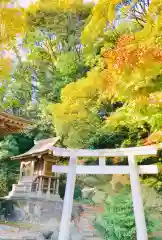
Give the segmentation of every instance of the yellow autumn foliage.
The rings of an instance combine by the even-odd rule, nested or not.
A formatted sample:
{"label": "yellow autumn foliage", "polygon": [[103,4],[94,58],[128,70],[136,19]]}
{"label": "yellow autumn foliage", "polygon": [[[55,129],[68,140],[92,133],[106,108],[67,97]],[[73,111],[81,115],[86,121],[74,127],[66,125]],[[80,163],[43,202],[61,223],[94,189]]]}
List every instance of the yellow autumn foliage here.
{"label": "yellow autumn foliage", "polygon": [[84,1],[82,0],[49,0],[38,0],[37,2],[31,5],[28,9],[28,10],[30,13],[34,13],[40,10],[43,11],[55,10],[58,11],[80,11],[84,5]]}
{"label": "yellow autumn foliage", "polygon": [[25,33],[26,28],[25,17],[25,12],[21,9],[4,7],[2,8],[0,8],[0,23],[1,21],[0,28],[0,42],[1,44],[5,44],[9,42],[10,40],[14,40],[16,37],[17,36]]}
{"label": "yellow autumn foliage", "polygon": [[8,51],[11,41],[16,40],[17,37],[21,36],[25,33],[26,29],[26,23],[25,19],[26,17],[26,13],[24,9],[17,8],[8,4],[9,1],[4,1],[4,0],[0,2],[0,79],[2,80],[6,78],[10,73],[12,68],[12,62],[10,58],[11,57],[6,57],[4,51]]}
{"label": "yellow autumn foliage", "polygon": [[151,144],[160,143],[162,142],[162,130],[160,131],[155,132],[148,137],[147,141],[151,143]]}
{"label": "yellow autumn foliage", "polygon": [[[54,105],[51,109],[58,134],[64,133],[67,139],[69,135],[74,138],[75,133],[72,129],[77,129],[76,133],[81,134],[81,132],[77,132],[79,127],[83,133],[89,124],[90,128],[94,123],[93,106],[105,102],[113,102],[120,101],[124,102],[124,107],[112,114],[107,119],[107,126],[112,126],[116,127],[120,124],[126,125],[130,123],[135,125],[137,122],[154,121],[153,116],[161,110],[161,97],[162,87],[159,83],[157,78],[162,72],[162,43],[161,39],[162,19],[162,4],[161,0],[152,0],[149,6],[147,13],[145,17],[146,21],[143,28],[131,34],[127,35],[121,37],[114,48],[103,53],[101,57],[104,61],[105,65],[104,69],[94,69],[84,78],[69,84],[62,90],[61,97],[61,103]],[[106,27],[112,24],[116,17],[116,6],[123,2],[120,0],[98,0],[95,6],[93,7],[92,12],[88,19],[81,38],[84,46],[90,45],[94,46],[96,42],[103,34]],[[29,12],[35,13],[39,10],[45,11],[49,10],[70,11],[79,11],[84,5],[84,1],[64,0],[40,0],[29,8]],[[131,5],[127,5],[127,12],[130,9]],[[132,1],[136,4],[137,0]]]}
{"label": "yellow autumn foliage", "polygon": [[12,68],[11,61],[9,58],[1,58],[0,56],[0,82],[4,80],[2,79],[5,79],[11,71]]}

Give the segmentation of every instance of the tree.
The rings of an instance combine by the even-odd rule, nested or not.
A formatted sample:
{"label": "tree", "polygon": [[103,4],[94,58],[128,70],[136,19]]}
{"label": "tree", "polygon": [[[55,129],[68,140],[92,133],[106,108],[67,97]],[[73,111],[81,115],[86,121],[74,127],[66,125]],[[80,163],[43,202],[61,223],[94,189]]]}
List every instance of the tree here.
{"label": "tree", "polygon": [[[112,118],[113,125],[115,125],[115,116],[117,119],[117,123],[118,125],[121,117],[121,122],[129,118],[130,123],[130,117],[133,124],[132,113],[134,113],[134,121],[147,121],[147,117],[151,116],[156,117],[152,114],[158,114],[161,107],[160,101],[158,101],[158,97],[161,93],[161,78],[159,77],[161,69],[161,57],[160,48],[155,47],[149,48],[145,46],[138,47],[138,45],[134,44],[134,40],[128,36],[123,36],[118,42],[116,48],[108,52],[107,58],[108,62],[106,63],[109,70],[105,69],[105,77],[107,73],[108,92],[111,87],[111,95],[107,98],[111,98],[113,102],[114,101],[119,100],[125,102],[122,108],[118,109],[116,113],[108,118],[108,125]],[[124,98],[125,95],[128,98]],[[124,112],[126,113],[124,118]],[[109,72],[111,69],[111,73]]]}
{"label": "tree", "polygon": [[[97,103],[105,101],[113,103],[119,101],[123,102],[123,106],[117,110],[107,118],[107,130],[114,129],[120,125],[122,126],[128,124],[130,128],[136,124],[140,127],[147,123],[151,126],[150,133],[161,129],[161,102],[160,98],[161,94],[161,56],[161,48],[159,36],[159,31],[160,27],[159,23],[160,19],[160,12],[158,11],[160,2],[158,0],[153,8],[153,3],[150,4],[147,13],[147,21],[143,28],[131,33],[120,36],[112,47],[108,49],[102,48],[101,53],[100,60],[94,70],[94,72],[98,71],[98,81],[100,85],[100,92]],[[119,2],[109,2],[99,1],[94,8],[93,11],[91,20],[84,29],[82,39],[86,42],[93,43],[92,47],[100,37],[104,35],[105,27],[109,28],[111,24],[106,25],[108,20],[110,24],[116,16],[115,8]],[[157,17],[157,21],[150,19],[154,8]],[[146,33],[154,27],[154,30],[151,34],[149,39],[146,39]],[[80,85],[76,85],[78,89],[82,89],[82,85],[86,80],[82,81],[79,81]],[[87,77],[87,86],[91,81],[90,74]],[[104,16],[99,20],[101,13]],[[116,28],[117,27],[113,26],[115,32]]]}
{"label": "tree", "polygon": [[[119,14],[121,10],[120,1],[99,1],[94,7],[81,36],[81,40],[87,64],[91,68],[87,76],[68,85],[61,91],[61,99],[60,103],[52,106],[51,110],[53,117],[53,122],[56,128],[56,133],[62,137],[65,145],[69,147],[88,148],[126,147],[143,145],[147,138],[152,143],[160,142],[162,138],[161,131],[162,124],[161,117],[161,92],[162,88],[161,79],[161,56],[160,23],[161,10],[158,11],[160,5],[160,1],[155,2],[153,0],[150,5],[145,2],[145,10],[141,13],[142,21],[142,26],[138,24],[135,18],[132,20],[129,19],[131,11],[136,11],[136,16],[139,17],[137,5],[141,4],[139,1],[135,1],[136,5],[131,5],[131,0],[127,5],[124,14],[126,13],[122,23],[118,24]],[[154,186],[159,192],[161,189],[161,178],[160,174],[155,178],[146,176],[143,180]],[[160,163],[162,158],[157,157],[153,158],[137,158],[139,164],[145,164]],[[114,164],[128,163],[123,159],[120,158],[112,160]],[[118,103],[120,107],[112,107]],[[90,124],[86,124],[88,119]],[[156,18],[152,17],[156,15]]]}
{"label": "tree", "polygon": [[[97,99],[100,92],[100,83],[96,84],[95,78],[98,77],[97,73],[92,73],[94,74],[89,73],[90,79],[91,77],[91,82],[87,82],[86,79],[82,79],[68,85],[63,89],[61,96],[61,100],[62,102],[55,105],[51,105],[50,110],[53,116],[54,122],[56,129],[57,134],[63,138],[64,144],[73,147],[86,147],[89,139],[96,131],[100,125],[101,121],[99,117],[96,113],[97,112],[97,108],[94,103],[95,103]],[[80,83],[83,86],[80,89]],[[75,94],[77,90],[78,95]]]}
{"label": "tree", "polygon": [[[75,80],[84,76],[89,68],[86,66],[82,51],[82,47],[80,43],[80,36],[86,19],[90,12],[90,7],[78,7],[79,11],[77,12],[73,11],[72,13],[70,9],[66,12],[54,6],[52,9],[48,3],[46,9],[42,6],[38,9],[33,4],[33,8],[25,9],[20,9],[25,13],[24,24],[27,26],[24,29],[25,34],[21,34],[18,39],[13,37],[13,41],[9,41],[7,45],[14,56],[14,64],[12,66],[9,78],[10,81],[4,81],[0,88],[1,92],[0,98],[1,104],[5,110],[10,112],[18,116],[33,119],[35,123],[34,130],[25,133],[24,138],[31,139],[41,139],[55,136],[55,126],[52,125],[51,116],[47,108],[48,104],[51,103],[60,102],[60,93],[62,88]],[[6,179],[4,183],[6,187],[6,190],[4,189],[3,195],[7,193],[11,187],[11,183],[15,182],[19,171],[19,164],[9,161],[10,156],[25,152],[26,150],[22,148],[21,141],[18,141],[19,137],[23,141],[20,136],[15,139],[15,136],[10,136],[10,140],[5,138],[1,143],[3,149],[2,154],[1,164],[3,171],[2,179]],[[33,145],[32,141],[32,145],[27,141],[25,145],[30,149]],[[7,182],[6,174],[9,174],[9,182]],[[14,171],[18,171],[15,175],[10,173],[16,172]],[[5,64],[5,67],[10,66]]]}
{"label": "tree", "polygon": [[[11,10],[23,12],[20,19],[14,17],[12,33],[8,32],[10,36],[2,42],[14,53],[14,67],[11,72],[10,81],[4,81],[0,89],[2,106],[17,115],[33,118],[37,126],[33,133],[38,139],[56,134],[61,136],[65,146],[81,148],[94,147],[92,148],[107,147],[134,146],[143,143],[142,140],[151,135],[155,142],[161,142],[161,92],[162,88],[161,73],[162,56],[161,51],[161,5],[160,0],[154,0],[149,4],[147,0],[137,1],[111,1],[99,0],[96,5],[86,4],[81,1],[46,1],[40,0],[27,9],[11,8]],[[9,72],[10,64],[3,62],[3,72]],[[4,5],[5,11],[11,11],[6,2]],[[9,15],[4,22],[8,27],[10,16]],[[21,34],[21,40],[15,39],[17,33]],[[18,19],[23,21],[22,29],[19,25]],[[50,104],[49,111],[46,107]],[[43,133],[39,132],[39,128]]]}
{"label": "tree", "polygon": [[10,49],[10,43],[16,40],[17,37],[24,34],[25,32],[26,26],[25,17],[25,13],[24,9],[20,9],[19,7],[14,6],[8,2],[11,2],[6,0],[5,1],[1,1],[0,6],[0,20],[1,24],[0,29],[1,34],[0,37],[0,80],[2,83],[4,79],[9,77],[9,73],[10,75],[12,68],[11,53],[11,51],[9,55],[8,52]]}
{"label": "tree", "polygon": [[[14,99],[15,108],[18,114],[23,114],[33,107],[35,112],[35,108],[43,104],[43,102],[56,102],[60,101],[60,92],[63,87],[74,80],[84,76],[88,69],[82,57],[82,49],[79,38],[86,18],[89,13],[89,8],[84,8],[76,13],[69,10],[67,13],[55,8],[51,9],[50,7],[45,10],[42,6],[38,11],[36,6],[32,5],[34,12],[32,12],[30,8],[27,11],[27,15],[28,31],[24,37],[17,46],[12,46],[17,58],[17,64],[13,72],[12,77],[14,80],[8,86],[9,90],[3,89],[2,101],[5,108],[10,108],[13,103],[10,99]],[[21,57],[20,50],[24,52],[25,56],[25,60]],[[24,79],[22,82],[22,75]],[[9,96],[6,98],[3,96]],[[49,21],[50,23],[50,29],[49,26]],[[15,49],[17,47],[17,52]]]}
{"label": "tree", "polygon": [[[61,89],[69,83],[85,75],[88,69],[88,68],[85,64],[79,39],[85,20],[89,13],[89,7],[84,7],[79,10],[79,12],[71,12],[69,9],[68,12],[62,12],[61,10],[54,7],[52,9],[47,5],[48,10],[41,6],[38,12],[36,5],[32,5],[33,12],[32,13],[31,8],[27,9],[27,21],[28,29],[25,35],[18,44],[12,44],[12,48],[15,54],[16,60],[16,64],[12,76],[12,80],[3,87],[1,96],[2,106],[17,115],[34,119],[38,122],[38,126],[44,131],[42,127],[50,130],[50,135],[55,134],[51,122],[51,117],[48,111],[46,111],[46,106],[52,102],[59,102]],[[22,50],[23,56],[21,53]]]}

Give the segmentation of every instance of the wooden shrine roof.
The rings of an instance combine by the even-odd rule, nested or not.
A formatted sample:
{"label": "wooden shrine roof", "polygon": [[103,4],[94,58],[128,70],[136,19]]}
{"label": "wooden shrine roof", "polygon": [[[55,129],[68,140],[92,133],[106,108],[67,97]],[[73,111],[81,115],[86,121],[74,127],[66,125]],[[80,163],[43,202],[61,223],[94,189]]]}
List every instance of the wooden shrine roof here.
{"label": "wooden shrine roof", "polygon": [[4,135],[9,134],[20,132],[29,126],[33,125],[32,124],[32,122],[28,120],[15,116],[5,112],[0,112],[0,135]]}
{"label": "wooden shrine roof", "polygon": [[38,141],[35,141],[35,144],[33,148],[32,148],[27,152],[23,154],[16,156],[10,158],[13,160],[20,160],[24,158],[26,158],[30,156],[38,156],[49,152],[52,146],[54,146],[60,139],[60,137],[53,137],[55,138],[51,138]]}

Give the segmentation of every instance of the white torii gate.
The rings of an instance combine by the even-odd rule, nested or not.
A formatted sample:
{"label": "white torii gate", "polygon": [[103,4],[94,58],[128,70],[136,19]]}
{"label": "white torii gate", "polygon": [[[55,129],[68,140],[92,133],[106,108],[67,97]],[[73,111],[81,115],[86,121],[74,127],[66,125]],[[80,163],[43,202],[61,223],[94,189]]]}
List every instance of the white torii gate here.
{"label": "white torii gate", "polygon": [[[76,174],[129,174],[130,176],[131,188],[133,204],[135,219],[136,226],[137,240],[148,240],[147,230],[144,211],[143,203],[141,194],[141,190],[139,178],[139,174],[157,174],[159,171],[157,165],[149,165],[137,166],[135,159],[137,155],[138,156],[151,155],[156,155],[158,149],[162,148],[162,144],[157,145],[129,148],[111,149],[91,150],[77,149],[66,149],[62,148],[52,147],[53,154],[56,156],[70,157],[69,166],[62,166],[54,165],[51,170],[56,173],[67,173],[67,177],[65,194],[62,215],[60,226],[59,236],[58,240],[68,240],[69,236],[71,217],[72,211],[74,190],[75,186]],[[129,166],[106,166],[105,157],[118,157],[124,156],[128,157]],[[99,157],[99,166],[81,166],[77,165],[77,157]]]}

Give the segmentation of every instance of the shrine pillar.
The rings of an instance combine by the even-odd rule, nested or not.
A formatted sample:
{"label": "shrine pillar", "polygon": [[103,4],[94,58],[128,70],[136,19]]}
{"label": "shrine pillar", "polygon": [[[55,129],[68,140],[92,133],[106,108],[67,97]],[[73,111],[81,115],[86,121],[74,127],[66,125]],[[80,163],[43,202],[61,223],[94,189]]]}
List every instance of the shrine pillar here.
{"label": "shrine pillar", "polygon": [[51,192],[50,193],[51,187],[51,178],[49,178],[48,181],[48,187],[47,194],[46,192],[47,197],[50,196]]}
{"label": "shrine pillar", "polygon": [[34,159],[31,163],[31,176],[35,175],[34,174],[34,170],[35,162]]}
{"label": "shrine pillar", "polygon": [[38,185],[39,183],[38,188],[38,195],[41,195],[42,193],[42,183],[43,179],[41,175],[39,181]]}
{"label": "shrine pillar", "polygon": [[20,165],[20,172],[19,181],[21,181],[23,172],[23,162],[21,162]]}

